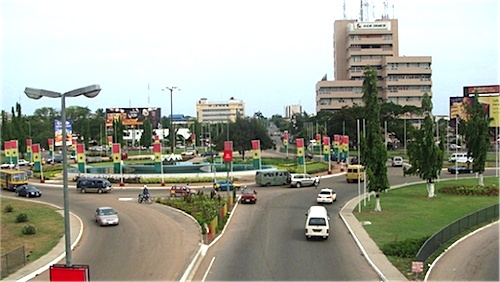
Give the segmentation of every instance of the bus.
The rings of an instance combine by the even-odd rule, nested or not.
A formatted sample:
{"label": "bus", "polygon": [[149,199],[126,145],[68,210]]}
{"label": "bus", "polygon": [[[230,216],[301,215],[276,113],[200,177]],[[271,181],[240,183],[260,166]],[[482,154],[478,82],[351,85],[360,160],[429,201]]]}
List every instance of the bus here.
{"label": "bus", "polygon": [[262,186],[288,185],[290,184],[291,176],[290,172],[286,170],[262,170],[256,172],[255,179],[256,184]]}
{"label": "bus", "polygon": [[17,187],[21,185],[28,184],[28,176],[27,172],[23,170],[9,169],[1,169],[0,172],[0,185],[2,189],[6,189],[11,191],[15,191]]}

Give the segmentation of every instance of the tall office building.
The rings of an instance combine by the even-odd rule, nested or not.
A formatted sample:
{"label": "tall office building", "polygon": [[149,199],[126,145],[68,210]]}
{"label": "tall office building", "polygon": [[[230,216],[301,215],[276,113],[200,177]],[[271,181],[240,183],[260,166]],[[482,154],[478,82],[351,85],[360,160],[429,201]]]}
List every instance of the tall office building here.
{"label": "tall office building", "polygon": [[[424,92],[432,97],[431,66],[432,58],[428,56],[399,56],[398,29],[398,19],[380,19],[373,22],[359,22],[355,20],[337,20],[334,24],[334,81],[326,81],[326,76],[316,84],[316,113],[322,110],[337,111],[345,107],[351,107],[355,105],[363,105],[362,96],[363,72],[364,66],[370,66],[377,71],[378,81],[378,92],[381,99],[386,102],[390,101],[401,106],[410,105],[420,107]],[[418,124],[418,119],[412,121]]]}
{"label": "tall office building", "polygon": [[228,101],[222,102],[215,102],[209,101],[205,98],[201,98],[196,105],[197,120],[201,123],[227,123],[228,120],[235,122],[237,116],[245,117],[245,105],[241,100],[237,100],[232,97]]}
{"label": "tall office building", "polygon": [[300,105],[287,105],[285,108],[285,119],[291,119],[295,113],[300,114],[302,113],[302,106]]}

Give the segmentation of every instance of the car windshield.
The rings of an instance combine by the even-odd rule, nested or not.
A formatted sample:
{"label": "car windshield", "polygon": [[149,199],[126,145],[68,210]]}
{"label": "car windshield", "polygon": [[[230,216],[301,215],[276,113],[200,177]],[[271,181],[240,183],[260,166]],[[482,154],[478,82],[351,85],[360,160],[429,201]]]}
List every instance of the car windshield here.
{"label": "car windshield", "polygon": [[112,209],[103,209],[101,210],[100,210],[99,214],[102,215],[113,215],[117,213]]}
{"label": "car windshield", "polygon": [[242,193],[244,195],[252,195],[255,193],[251,190],[243,190]]}
{"label": "car windshield", "polygon": [[37,191],[38,189],[34,186],[29,185],[25,187],[27,188],[26,189],[29,191]]}
{"label": "car windshield", "polygon": [[331,192],[329,191],[320,191],[320,193],[318,194],[325,195],[331,195]]}
{"label": "car windshield", "polygon": [[309,221],[309,225],[326,226],[326,222],[325,218],[310,218]]}

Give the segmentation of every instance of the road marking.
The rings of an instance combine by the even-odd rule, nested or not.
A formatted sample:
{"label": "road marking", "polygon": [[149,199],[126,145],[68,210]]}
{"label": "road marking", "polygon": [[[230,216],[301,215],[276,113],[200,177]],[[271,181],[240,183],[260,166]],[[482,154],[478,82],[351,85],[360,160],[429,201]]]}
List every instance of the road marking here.
{"label": "road marking", "polygon": [[201,281],[203,282],[205,281],[207,276],[210,271],[213,264],[215,260],[215,257],[213,257],[207,269],[207,270],[204,275]]}
{"label": "road marking", "polygon": [[134,199],[132,198],[119,198],[119,201],[131,201]]}

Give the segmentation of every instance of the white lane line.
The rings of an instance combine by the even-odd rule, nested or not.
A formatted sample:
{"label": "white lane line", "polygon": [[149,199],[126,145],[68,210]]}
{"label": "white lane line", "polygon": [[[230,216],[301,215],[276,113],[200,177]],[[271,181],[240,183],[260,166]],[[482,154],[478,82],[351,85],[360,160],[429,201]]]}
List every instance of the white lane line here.
{"label": "white lane line", "polygon": [[131,201],[135,198],[120,198],[117,200],[122,201]]}
{"label": "white lane line", "polygon": [[213,257],[210,263],[208,268],[207,269],[207,270],[204,275],[201,281],[202,282],[204,282],[205,281],[208,274],[209,273],[212,266],[215,260],[215,257]]}

